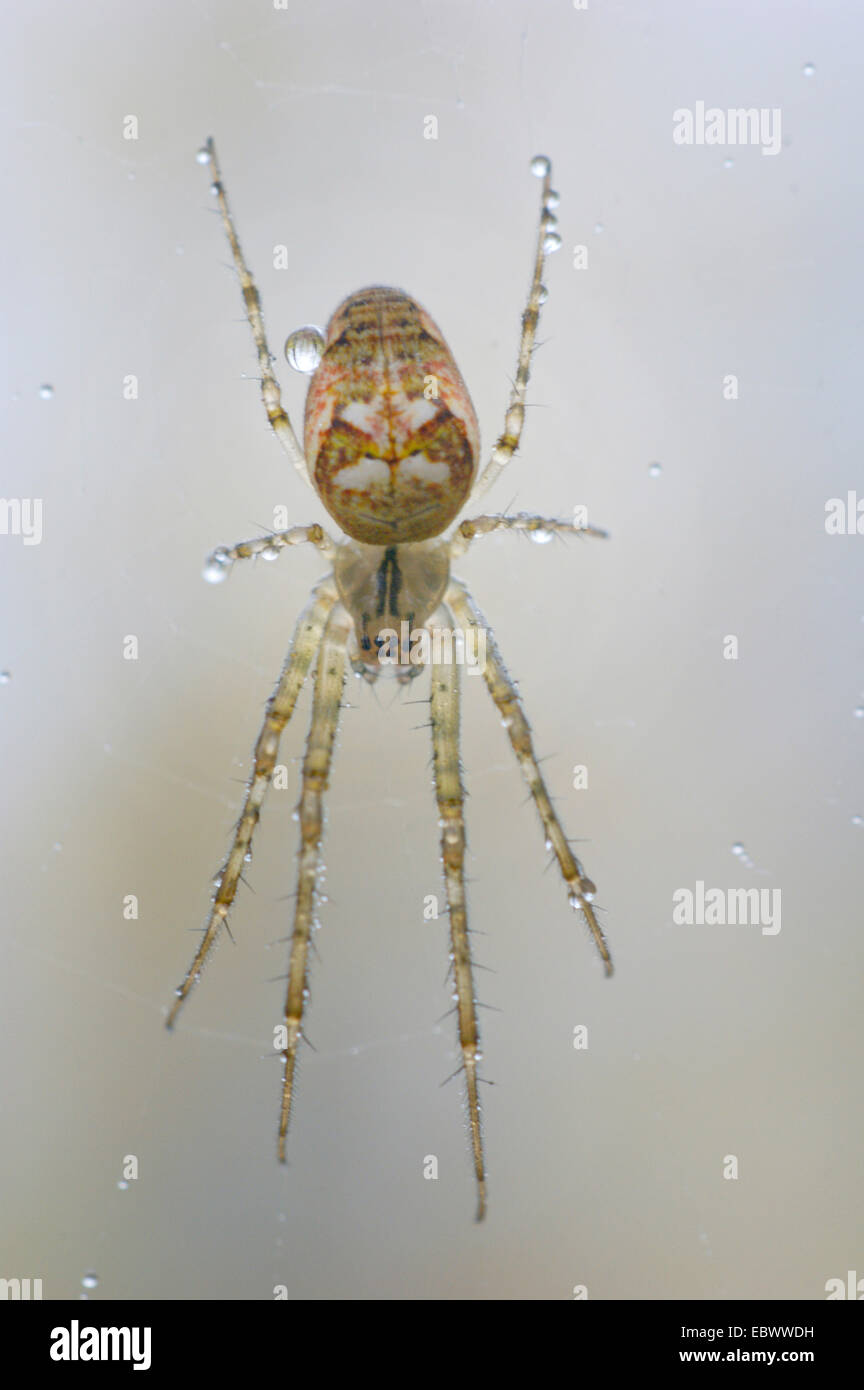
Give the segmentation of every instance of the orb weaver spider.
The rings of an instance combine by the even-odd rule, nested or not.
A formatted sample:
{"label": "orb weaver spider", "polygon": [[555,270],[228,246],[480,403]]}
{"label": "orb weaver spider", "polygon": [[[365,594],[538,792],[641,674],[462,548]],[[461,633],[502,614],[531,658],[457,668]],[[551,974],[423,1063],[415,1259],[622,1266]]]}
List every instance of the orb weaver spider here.
{"label": "orb weaver spider", "polygon": [[298,330],[285,346],[315,365],[306,400],[303,449],[282,404],[264,326],[260,298],[243,256],[211,138],[197,156],[213,170],[212,190],[229,241],[257,353],[263,402],[273,431],[304,481],[310,484],[346,536],[337,543],[316,522],[214,550],[204,571],[211,580],[223,579],[237,560],[262,555],[273,559],[283,548],[311,542],[333,566],[314,587],[266,712],[232,845],[218,875],[203,937],[166,1020],[171,1029],[228,918],[276,760],[279,741],[314,662],[314,689],[299,805],[300,846],[281,1051],[284,1067],[278,1139],[278,1159],[284,1163],[297,1057],[308,990],[308,954],[315,918],[323,824],[323,808],[348,663],[371,683],[387,669],[405,684],[430,664],[433,765],[450,930],[451,964],[477,1196],[477,1220],[486,1212],[486,1181],[478,1088],[479,1036],[466,910],[464,800],[459,751],[460,671],[452,649],[420,644],[420,662],[400,645],[394,654],[391,635],[408,625],[413,636],[452,630],[455,616],[464,635],[485,636],[483,676],[527,783],[573,907],[582,912],[609,976],[612,961],[593,906],[596,889],[571,851],[541,775],[522,703],[483,617],[465,585],[450,574],[450,561],[464,554],[473,541],[496,531],[523,531],[541,539],[567,534],[606,536],[599,529],[531,515],[481,515],[461,521],[447,538],[442,534],[467,503],[485,493],[518,449],[539,312],[547,294],[541,281],[546,253],[559,247],[549,159],[537,155],[530,168],[542,181],[541,210],[533,273],[505,426],[483,471],[479,471],[479,429],[470,396],[444,338],[425,310],[400,290],[375,285],[351,294],[333,313],[323,339],[312,330]]}

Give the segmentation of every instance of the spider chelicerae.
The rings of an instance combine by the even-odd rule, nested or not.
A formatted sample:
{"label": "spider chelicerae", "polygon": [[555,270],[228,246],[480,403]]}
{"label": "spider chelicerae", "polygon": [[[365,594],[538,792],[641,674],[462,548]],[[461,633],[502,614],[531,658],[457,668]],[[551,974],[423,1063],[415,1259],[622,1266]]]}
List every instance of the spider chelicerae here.
{"label": "spider chelicerae", "polygon": [[223,579],[237,560],[261,555],[273,559],[283,548],[310,542],[330,561],[331,571],[314,586],[266,712],[232,845],[219,873],[203,937],[166,1020],[171,1029],[228,919],[277,757],[279,742],[307,676],[314,665],[314,688],[299,807],[300,846],[284,1020],[276,1039],[284,1064],[278,1143],[278,1158],[284,1162],[298,1051],[308,991],[308,955],[315,919],[323,828],[323,807],[348,665],[371,682],[387,671],[406,683],[430,665],[433,762],[450,933],[450,957],[478,1204],[477,1220],[485,1215],[486,1182],[478,1087],[479,1037],[466,908],[464,798],[460,761],[460,665],[468,647],[481,656],[483,676],[529,788],[573,907],[582,913],[609,975],[612,962],[593,904],[596,890],[569,846],[539,769],[522,703],[478,606],[449,567],[476,539],[497,531],[522,531],[544,540],[558,534],[606,535],[594,527],[529,515],[480,515],[460,522],[444,536],[465,505],[485,493],[518,449],[539,312],[547,294],[542,282],[546,254],[559,246],[549,159],[537,155],[530,168],[542,181],[540,221],[528,304],[524,310],[517,368],[503,428],[484,469],[480,470],[479,429],[470,397],[445,339],[422,307],[400,290],[375,285],[352,294],[336,309],[323,336],[314,329],[298,330],[285,344],[289,360],[303,371],[314,367],[306,401],[303,449],[282,405],[265,331],[260,299],[239,243],[211,139],[197,156],[212,169],[212,188],[229,241],[257,353],[263,402],[273,431],[304,481],[312,486],[345,537],[334,542],[319,524],[297,526],[214,551],[206,564],[206,578]]}

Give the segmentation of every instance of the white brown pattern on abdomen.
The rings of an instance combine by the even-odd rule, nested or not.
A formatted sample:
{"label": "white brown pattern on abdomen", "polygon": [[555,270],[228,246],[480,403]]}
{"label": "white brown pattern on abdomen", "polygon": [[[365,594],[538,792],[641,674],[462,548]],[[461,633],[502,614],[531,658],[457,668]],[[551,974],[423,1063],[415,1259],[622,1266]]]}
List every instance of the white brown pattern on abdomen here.
{"label": "white brown pattern on abdomen", "polygon": [[314,484],[330,514],[347,534],[370,545],[416,541],[440,534],[457,514],[469,494],[478,467],[479,433],[471,399],[442,334],[422,308],[401,291],[373,286],[351,296],[340,305],[328,324],[324,357],[310,384],[306,405],[305,430],[306,455]]}

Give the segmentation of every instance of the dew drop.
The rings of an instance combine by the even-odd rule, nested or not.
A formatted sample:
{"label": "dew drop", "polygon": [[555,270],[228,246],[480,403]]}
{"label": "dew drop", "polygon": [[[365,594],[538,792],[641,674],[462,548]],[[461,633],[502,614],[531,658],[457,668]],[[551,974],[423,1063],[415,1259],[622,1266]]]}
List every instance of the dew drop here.
{"label": "dew drop", "polygon": [[734,161],[731,157],[727,157],[723,162],[723,169],[730,169],[734,167]]}
{"label": "dew drop", "polygon": [[553,230],[546,233],[543,242],[543,250],[549,255],[561,247],[562,240],[559,234]]}
{"label": "dew drop", "polygon": [[211,155],[209,149],[206,147],[202,147],[196,152],[195,159],[201,165],[208,165],[211,161]]}
{"label": "dew drop", "polygon": [[541,545],[549,543],[553,538],[553,533],[543,528],[538,528],[527,533],[531,541],[536,544]]}
{"label": "dew drop", "polygon": [[551,165],[549,160],[546,156],[540,155],[536,155],[531,161],[530,167],[532,174],[539,178],[544,178],[551,172]]}
{"label": "dew drop", "polygon": [[128,1190],[128,1181],[122,1179],[117,1181],[117,1188],[122,1191]]}
{"label": "dew drop", "polygon": [[540,305],[545,304],[548,298],[549,293],[547,287],[541,284],[538,289],[538,301]]}
{"label": "dew drop", "polygon": [[731,850],[732,854],[740,858],[745,853],[744,844],[737,842],[732,845]]}
{"label": "dew drop", "polygon": [[271,563],[279,558],[279,548],[274,545],[268,545],[260,551],[260,558]]}
{"label": "dew drop", "polygon": [[854,709],[854,717],[858,719],[864,719],[864,705],[860,705]]}
{"label": "dew drop", "polygon": [[860,815],[856,814],[851,817],[852,824],[856,826],[864,825],[864,818]]}
{"label": "dew drop", "polygon": [[557,209],[560,204],[560,193],[556,190],[550,189],[546,199],[546,207],[551,210]]}
{"label": "dew drop", "polygon": [[46,400],[52,399],[55,393],[53,385],[46,383],[39,386],[39,397]]}
{"label": "dew drop", "polygon": [[654,477],[660,476],[662,472],[662,466],[659,462],[655,461],[649,465],[648,470],[649,476]]}
{"label": "dew drop", "polygon": [[544,225],[547,229],[552,229],[556,228],[558,224],[558,220],[554,213],[548,209],[544,209],[542,221]]}
{"label": "dew drop", "polygon": [[233,560],[226,548],[220,547],[207,558],[202,573],[205,580],[209,583],[215,584],[223,582],[227,577],[233,565]]}
{"label": "dew drop", "polygon": [[213,182],[210,186],[210,194],[214,197],[218,197],[220,190],[220,186],[217,182]]}
{"label": "dew drop", "polygon": [[594,224],[593,231],[595,235],[599,235],[603,233],[605,229],[604,224],[599,221]]}
{"label": "dew drop", "polygon": [[11,673],[7,670],[3,670],[5,671],[0,671],[0,685],[4,685],[9,683],[11,679]]}
{"label": "dew drop", "polygon": [[325,340],[321,329],[314,325],[306,325],[291,333],[285,342],[284,353],[290,367],[303,374],[310,374],[317,370],[322,358]]}
{"label": "dew drop", "polygon": [[93,1289],[97,1287],[99,1282],[98,1276],[95,1272],[89,1271],[82,1277],[81,1282],[82,1286],[86,1289]]}
{"label": "dew drop", "polygon": [[804,76],[809,78],[815,75],[815,66],[812,62],[808,62],[803,65],[802,71]]}

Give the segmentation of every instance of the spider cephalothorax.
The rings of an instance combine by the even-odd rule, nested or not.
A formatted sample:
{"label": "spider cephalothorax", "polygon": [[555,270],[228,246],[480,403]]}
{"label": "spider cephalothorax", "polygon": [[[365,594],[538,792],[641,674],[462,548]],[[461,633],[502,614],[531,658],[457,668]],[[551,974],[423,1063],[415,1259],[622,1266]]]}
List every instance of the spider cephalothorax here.
{"label": "spider cephalothorax", "polygon": [[383,547],[347,540],[337,547],[334,559],[334,576],[341,600],[353,620],[352,657],[374,667],[392,665],[392,633],[402,634],[402,624],[407,624],[410,632],[426,625],[436,612],[444,596],[450,580],[450,544],[437,538],[428,541]]}
{"label": "spider cephalothorax", "polygon": [[531,170],[543,180],[540,227],[529,299],[523,317],[517,369],[503,428],[485,468],[478,476],[479,430],[468,392],[442,333],[421,307],[401,291],[375,286],[348,296],[330,318],[306,401],[305,449],[301,449],[281,402],[256,287],[243,258],[211,140],[198,157],[213,168],[213,190],[230,243],[258,356],[263,400],[272,428],[303,479],[313,485],[346,537],[335,544],[317,522],[215,550],[204,572],[212,581],[224,578],[235,561],[309,541],[331,562],[332,570],[315,586],[268,707],[234,840],[219,874],[204,935],[167,1018],[170,1028],[194,986],[231,909],[285,728],[307,675],[315,666],[312,716],[302,774],[299,859],[286,999],[276,1041],[284,1062],[278,1152],[283,1162],[308,987],[308,953],[315,922],[324,802],[348,661],[370,681],[387,667],[405,681],[418,673],[417,654],[430,668],[433,763],[450,931],[452,973],[480,1219],[485,1211],[486,1182],[478,1091],[479,1040],[468,931],[464,871],[465,837],[459,747],[460,652],[473,651],[529,788],[573,907],[583,914],[609,975],[612,962],[592,904],[596,890],[569,846],[540,772],[524,710],[489,629],[467,588],[450,574],[451,559],[463,554],[474,540],[497,530],[521,531],[545,538],[552,534],[605,535],[594,528],[527,515],[483,515],[461,521],[448,538],[441,535],[469,498],[483,494],[518,448],[539,309],[545,297],[542,276],[545,253],[559,245],[549,160],[538,155]]}

